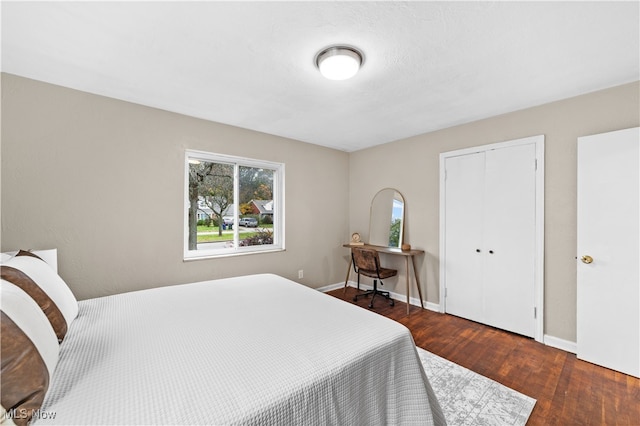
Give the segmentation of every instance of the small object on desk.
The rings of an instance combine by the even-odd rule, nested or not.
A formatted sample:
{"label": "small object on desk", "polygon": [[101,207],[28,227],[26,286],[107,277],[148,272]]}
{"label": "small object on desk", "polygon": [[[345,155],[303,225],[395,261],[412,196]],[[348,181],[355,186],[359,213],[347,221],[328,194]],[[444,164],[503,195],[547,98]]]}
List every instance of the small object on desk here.
{"label": "small object on desk", "polygon": [[357,232],[352,234],[350,244],[353,245],[364,245],[364,242],[362,242],[359,233],[358,234]]}
{"label": "small object on desk", "polygon": [[409,244],[402,244],[401,249],[403,251],[410,251],[411,249],[411,245]]}

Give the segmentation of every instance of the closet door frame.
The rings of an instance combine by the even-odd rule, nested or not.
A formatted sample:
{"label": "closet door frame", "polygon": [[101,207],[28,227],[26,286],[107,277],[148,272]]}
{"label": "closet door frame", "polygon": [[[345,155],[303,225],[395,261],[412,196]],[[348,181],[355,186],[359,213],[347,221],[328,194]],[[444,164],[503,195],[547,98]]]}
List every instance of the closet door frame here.
{"label": "closet door frame", "polygon": [[440,177],[439,212],[440,216],[439,225],[439,251],[440,255],[439,290],[439,312],[446,313],[446,299],[445,295],[446,273],[445,243],[446,239],[445,228],[446,202],[445,163],[447,158],[452,157],[529,144],[534,144],[536,161],[535,182],[536,193],[535,198],[535,272],[534,283],[535,305],[535,332],[534,339],[539,342],[544,342],[544,135],[529,137],[446,152],[440,154]]}

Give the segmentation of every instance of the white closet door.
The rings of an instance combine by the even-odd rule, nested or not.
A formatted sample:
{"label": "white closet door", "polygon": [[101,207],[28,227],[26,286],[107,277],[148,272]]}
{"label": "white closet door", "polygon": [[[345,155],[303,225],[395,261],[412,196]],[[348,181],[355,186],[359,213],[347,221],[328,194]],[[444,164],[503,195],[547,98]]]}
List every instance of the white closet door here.
{"label": "white closet door", "polygon": [[441,289],[445,296],[441,300],[446,312],[541,340],[541,317],[536,318],[536,307],[542,307],[541,251],[543,219],[536,214],[542,214],[542,187],[541,170],[536,169],[536,157],[542,157],[543,136],[529,138],[441,154],[441,166],[444,170],[441,179]]}
{"label": "white closet door", "polygon": [[534,144],[523,145],[487,151],[485,164],[484,241],[482,253],[485,265],[483,277],[484,283],[485,323],[506,330],[533,337],[535,333],[535,276],[536,242],[535,223],[536,190],[535,167],[536,149]]}
{"label": "white closet door", "polygon": [[446,312],[479,322],[484,322],[483,290],[480,278],[482,273],[482,258],[478,252],[482,250],[484,174],[485,154],[481,152],[460,156],[447,158],[445,163],[446,175],[446,218],[445,226],[446,238],[445,247],[447,295]]}
{"label": "white closet door", "polygon": [[635,376],[640,378],[640,149],[640,129],[635,128],[608,133],[578,138],[578,206],[577,227],[578,231],[577,254],[577,356],[581,359]]}

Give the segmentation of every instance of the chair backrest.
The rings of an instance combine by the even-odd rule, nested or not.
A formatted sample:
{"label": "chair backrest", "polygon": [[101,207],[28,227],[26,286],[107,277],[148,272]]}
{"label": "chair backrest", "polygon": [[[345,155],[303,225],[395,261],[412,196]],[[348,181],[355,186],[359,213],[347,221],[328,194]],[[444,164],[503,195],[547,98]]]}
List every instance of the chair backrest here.
{"label": "chair backrest", "polygon": [[352,254],[354,266],[357,273],[359,269],[377,272],[380,264],[378,252],[376,250],[360,247],[352,247]]}

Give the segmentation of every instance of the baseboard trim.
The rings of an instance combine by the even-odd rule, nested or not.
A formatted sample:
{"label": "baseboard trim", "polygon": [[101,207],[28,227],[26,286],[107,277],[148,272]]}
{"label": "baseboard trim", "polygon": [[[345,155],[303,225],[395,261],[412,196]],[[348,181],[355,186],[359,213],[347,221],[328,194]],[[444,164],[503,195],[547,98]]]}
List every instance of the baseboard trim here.
{"label": "baseboard trim", "polygon": [[543,343],[548,346],[549,346],[568,352],[576,354],[577,352],[577,343],[566,340],[553,336],[548,335],[544,335]]}
{"label": "baseboard trim", "polygon": [[[559,338],[557,337],[545,334],[543,337],[543,343],[548,346],[553,347],[570,353],[577,354],[577,343]],[[327,292],[343,288],[345,284],[342,282],[317,288],[316,290],[323,292]],[[425,309],[427,309],[435,312],[439,312],[440,304],[426,301],[424,303]],[[390,296],[395,300],[406,302],[406,295],[390,292]],[[420,306],[420,298],[410,297],[409,303],[414,306]],[[373,287],[369,285],[361,284],[360,288],[364,290],[371,290]],[[356,288],[358,283],[349,280],[348,286]]]}
{"label": "baseboard trim", "polygon": [[[339,283],[335,284],[329,285],[317,288],[318,291],[325,292],[336,290],[344,287],[344,283]],[[439,312],[439,304],[426,301],[424,301],[424,308],[432,311]],[[395,300],[401,301],[406,303],[406,295],[393,292],[390,292],[390,297]],[[409,304],[411,305],[421,307],[420,299],[415,297],[409,297]],[[360,288],[364,290],[371,290],[373,287],[370,285],[366,285],[361,283]],[[352,281],[348,281],[348,286],[356,288],[358,283]]]}
{"label": "baseboard trim", "polygon": [[317,288],[315,289],[317,290],[324,293],[338,289],[339,289],[344,287],[344,283],[336,283],[338,284],[333,284]]}

